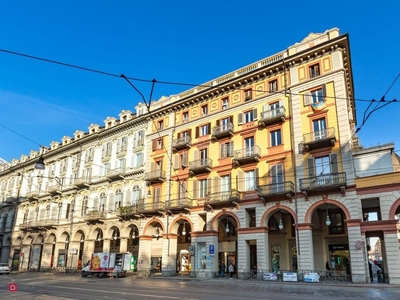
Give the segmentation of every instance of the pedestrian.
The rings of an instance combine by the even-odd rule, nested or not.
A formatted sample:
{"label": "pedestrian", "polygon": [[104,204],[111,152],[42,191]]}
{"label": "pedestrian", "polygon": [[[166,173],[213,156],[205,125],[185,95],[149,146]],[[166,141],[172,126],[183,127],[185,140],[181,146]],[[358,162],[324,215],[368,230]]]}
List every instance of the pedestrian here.
{"label": "pedestrian", "polygon": [[369,271],[371,284],[373,281],[373,272],[371,264],[371,262],[368,262],[369,266]]}
{"label": "pedestrian", "polygon": [[221,262],[220,267],[220,276],[223,277],[224,277],[225,271],[225,266],[224,262]]}
{"label": "pedestrian", "polygon": [[331,276],[331,274],[330,269],[331,271],[330,265],[328,260],[326,263],[326,272],[327,276]]}
{"label": "pedestrian", "polygon": [[233,279],[233,275],[235,270],[233,265],[231,262],[228,269],[230,277],[230,281],[231,280]]}

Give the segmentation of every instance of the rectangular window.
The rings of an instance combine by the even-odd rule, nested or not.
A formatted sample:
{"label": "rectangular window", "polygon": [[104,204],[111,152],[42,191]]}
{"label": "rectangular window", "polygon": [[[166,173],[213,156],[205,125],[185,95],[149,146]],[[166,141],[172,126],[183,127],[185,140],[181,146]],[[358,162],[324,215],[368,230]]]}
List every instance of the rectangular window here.
{"label": "rectangular window", "polygon": [[187,112],[183,112],[182,115],[182,122],[185,123],[189,121],[189,113]]}
{"label": "rectangular window", "polygon": [[255,172],[254,170],[252,171],[245,172],[245,191],[251,191],[255,190],[256,183]]}
{"label": "rectangular window", "polygon": [[319,76],[320,74],[319,64],[315,64],[311,66],[310,65],[309,70],[310,78],[313,78]]}
{"label": "rectangular window", "polygon": [[233,141],[225,143],[224,143],[220,145],[220,158],[225,158],[233,156]]}
{"label": "rectangular window", "polygon": [[205,180],[199,180],[199,198],[205,198],[207,195],[207,179],[203,179]]}
{"label": "rectangular window", "polygon": [[323,90],[321,87],[320,89],[312,91],[311,92],[312,103],[324,102],[322,101],[324,101]]}
{"label": "rectangular window", "polygon": [[143,162],[143,154],[141,151],[140,153],[136,153],[133,157],[133,162],[132,166],[134,167],[138,167],[142,166]]}
{"label": "rectangular window", "polygon": [[252,109],[251,111],[245,112],[244,115],[244,120],[245,122],[243,123],[248,123],[253,121],[254,119],[254,113]]}
{"label": "rectangular window", "polygon": [[231,188],[230,185],[231,180],[230,179],[230,175],[225,175],[227,176],[221,176],[221,187],[220,185],[221,192],[229,192]]}
{"label": "rectangular window", "polygon": [[331,173],[330,164],[330,157],[328,156],[323,156],[321,157],[316,157],[315,160],[315,173],[318,177],[318,175],[329,174]]}
{"label": "rectangular window", "polygon": [[162,139],[157,139],[157,150],[159,150],[163,148],[163,143]]}
{"label": "rectangular window", "polygon": [[271,131],[270,134],[270,139],[271,147],[280,145],[282,144],[281,135],[281,130],[279,129],[280,130]]}
{"label": "rectangular window", "polygon": [[164,120],[160,120],[159,122],[158,120],[158,130],[162,130],[164,126],[163,121]]}
{"label": "rectangular window", "polygon": [[269,87],[269,93],[272,93],[278,91],[278,84],[277,80],[273,80],[268,83]]}
{"label": "rectangular window", "polygon": [[248,89],[244,91],[245,97],[245,101],[253,100],[252,99],[252,90],[250,89]]}
{"label": "rectangular window", "polygon": [[329,234],[344,234],[345,232],[344,227],[343,216],[342,212],[329,212],[329,216],[331,223],[331,224],[329,227]]}
{"label": "rectangular window", "polygon": [[209,134],[209,125],[208,124],[200,126],[200,136],[204,136]]}
{"label": "rectangular window", "polygon": [[107,176],[110,170],[110,163],[105,163],[103,166],[102,172],[102,176]]}
{"label": "rectangular window", "polygon": [[207,105],[203,105],[202,107],[201,105],[201,110],[202,116],[206,116],[208,113],[208,106]]}
{"label": "rectangular window", "polygon": [[327,135],[326,128],[326,122],[325,118],[321,118],[323,119],[318,119],[313,121],[314,138],[315,142],[317,140],[326,139]]}
{"label": "rectangular window", "polygon": [[273,193],[282,192],[284,188],[284,183],[283,185],[284,179],[283,168],[283,164],[278,164],[271,167],[270,171],[271,185],[272,183],[271,189]]}
{"label": "rectangular window", "polygon": [[229,98],[223,98],[222,101],[222,109],[226,109],[229,108]]}

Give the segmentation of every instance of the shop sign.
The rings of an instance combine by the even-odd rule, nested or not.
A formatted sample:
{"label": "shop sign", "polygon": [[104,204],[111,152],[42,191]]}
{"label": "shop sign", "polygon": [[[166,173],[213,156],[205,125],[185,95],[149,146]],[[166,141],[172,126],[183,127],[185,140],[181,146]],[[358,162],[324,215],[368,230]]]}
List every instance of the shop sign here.
{"label": "shop sign", "polygon": [[213,256],[214,254],[214,245],[209,245],[209,255]]}
{"label": "shop sign", "polygon": [[297,277],[297,273],[291,272],[283,272],[283,281],[298,281]]}
{"label": "shop sign", "polygon": [[348,244],[336,244],[332,245],[329,245],[329,249],[330,251],[341,250],[349,250],[349,248]]}

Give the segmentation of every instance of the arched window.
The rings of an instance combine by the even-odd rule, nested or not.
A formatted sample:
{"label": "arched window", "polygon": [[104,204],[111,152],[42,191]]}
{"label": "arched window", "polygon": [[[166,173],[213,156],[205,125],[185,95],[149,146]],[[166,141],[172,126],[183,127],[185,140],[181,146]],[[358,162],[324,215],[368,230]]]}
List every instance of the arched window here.
{"label": "arched window", "polygon": [[99,208],[97,209],[101,212],[104,212],[104,208],[106,201],[106,195],[103,191],[100,195]]}
{"label": "arched window", "polygon": [[2,223],[1,228],[3,232],[6,231],[7,219],[8,219],[8,215],[6,212],[5,216],[4,214],[2,218]]}
{"label": "arched window", "polygon": [[139,200],[141,195],[140,191],[141,192],[139,185],[135,185],[133,188],[132,195],[132,202],[131,204],[133,205],[138,204],[138,203]]}
{"label": "arched window", "polygon": [[115,200],[114,207],[114,211],[117,211],[117,207],[118,208],[121,206],[123,197],[123,193],[122,193],[121,189],[117,189],[116,193],[115,194]]}

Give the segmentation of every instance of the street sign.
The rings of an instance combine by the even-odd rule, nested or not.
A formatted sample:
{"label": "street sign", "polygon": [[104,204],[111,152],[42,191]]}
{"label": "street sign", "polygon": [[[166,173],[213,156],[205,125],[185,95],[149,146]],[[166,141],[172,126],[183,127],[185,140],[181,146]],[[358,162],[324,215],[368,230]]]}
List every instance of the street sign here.
{"label": "street sign", "polygon": [[214,245],[210,245],[209,248],[209,255],[214,255]]}

